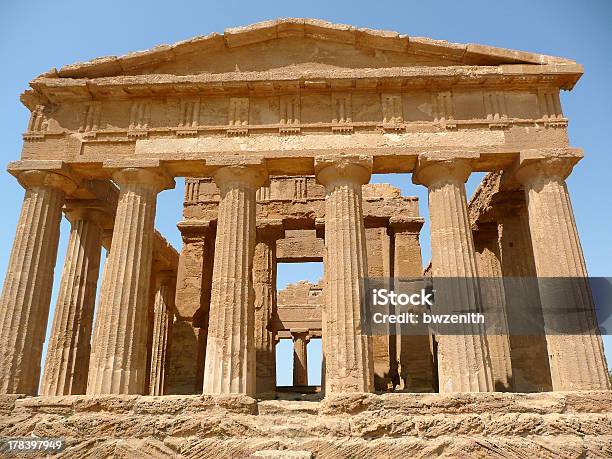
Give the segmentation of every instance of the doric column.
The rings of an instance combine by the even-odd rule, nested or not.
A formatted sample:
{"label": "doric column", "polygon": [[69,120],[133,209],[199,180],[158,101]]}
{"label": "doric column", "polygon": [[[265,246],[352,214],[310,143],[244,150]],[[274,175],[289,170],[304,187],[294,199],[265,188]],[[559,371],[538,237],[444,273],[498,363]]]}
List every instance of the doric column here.
{"label": "doric column", "polygon": [[[440,153],[421,154],[413,179],[415,183],[423,184],[428,187],[432,258],[432,268],[436,292],[435,309],[446,312],[480,312],[480,299],[474,246],[469,218],[464,184],[471,172],[470,160],[475,156],[468,154],[456,155]],[[476,392],[493,390],[490,362],[483,327],[479,324],[468,324],[461,335],[437,335],[439,391],[443,393],[454,392]],[[435,278],[455,279],[442,281],[442,289],[435,285]]]}
{"label": "doric column", "polygon": [[112,248],[106,262],[95,326],[93,349],[90,365],[87,394],[139,394],[144,391],[147,362],[148,308],[157,193],[174,185],[173,180],[159,172],[146,169],[128,168],[113,173],[113,180],[120,186],[120,191],[112,240]]}
{"label": "doric column", "polygon": [[[398,323],[398,351],[400,386],[402,390],[410,392],[434,392],[434,372],[430,335],[413,335],[401,332],[402,325]],[[400,217],[391,217],[389,225],[393,237],[394,257],[394,275],[399,285],[395,286],[396,291],[400,291],[400,279],[420,279],[423,275],[423,270],[419,234],[424,223],[423,219],[408,219]]]}
{"label": "doric column", "polygon": [[87,386],[91,339],[103,234],[103,220],[112,218],[96,209],[89,209],[77,203],[66,215],[71,224],[71,229],[54,316],[51,334],[49,340],[41,391],[41,395],[66,395],[85,394]]}
{"label": "doric column", "polygon": [[42,349],[45,337],[59,237],[62,205],[66,194],[76,189],[74,183],[62,175],[44,171],[34,170],[20,173],[18,179],[26,190],[0,300],[0,394],[17,393],[36,395],[38,390]]}
{"label": "doric column", "polygon": [[310,339],[307,330],[301,331],[293,331],[291,332],[293,343],[293,386],[308,386],[308,377],[307,354],[307,345]]}
{"label": "doric column", "polygon": [[267,181],[267,173],[262,166],[227,166],[217,170],[213,177],[220,190],[221,197],[219,206],[216,238],[209,323],[203,393],[232,393],[253,394],[255,390],[254,301],[252,273],[256,231],[256,190]]}
{"label": "doric column", "polygon": [[[588,274],[577,231],[569,195],[565,181],[575,163],[581,158],[581,154],[548,154],[535,150],[521,152],[516,178],[524,186],[528,209],[529,223],[545,327],[553,390],[589,390],[606,389],[610,387],[606,363],[587,278]],[[567,325],[571,326],[575,333],[568,334]],[[550,278],[567,278],[564,280],[550,280]]]}
{"label": "doric column", "polygon": [[155,276],[155,295],[153,305],[153,322],[149,392],[150,395],[164,395],[165,379],[166,361],[173,322],[173,312],[174,290],[173,286],[174,278],[174,272],[170,271],[158,271]]}
{"label": "doric column", "polygon": [[538,287],[525,198],[522,190],[497,192],[493,199],[492,205],[498,226],[500,256],[504,287],[504,291],[511,352],[513,392],[538,392],[552,390],[546,340],[542,332],[543,328],[542,310]]}
{"label": "doric column", "polygon": [[497,391],[509,391],[512,387],[512,369],[504,287],[502,275],[498,234],[496,222],[489,223],[478,223],[476,229],[473,234],[475,247],[477,265],[480,282],[483,309],[486,315],[495,321],[487,335],[487,342],[489,351],[494,388]]}
{"label": "doric column", "polygon": [[363,279],[368,273],[362,205],[362,185],[369,181],[372,168],[372,158],[367,156],[323,156],[315,158],[315,170],[318,182],[324,185],[326,189],[325,239],[326,251],[326,290],[325,294],[326,304],[324,333],[328,336],[325,345],[325,377],[326,393],[354,392],[370,392],[373,387],[373,371],[372,346],[370,337],[361,334],[362,308],[365,304],[365,290]]}
{"label": "doric column", "polygon": [[257,223],[257,240],[255,248],[253,268],[253,276],[255,316],[256,388],[257,393],[272,391],[276,390],[276,366],[274,338],[270,327],[271,321],[276,312],[276,241],[283,237],[284,232],[281,220],[265,220]]}

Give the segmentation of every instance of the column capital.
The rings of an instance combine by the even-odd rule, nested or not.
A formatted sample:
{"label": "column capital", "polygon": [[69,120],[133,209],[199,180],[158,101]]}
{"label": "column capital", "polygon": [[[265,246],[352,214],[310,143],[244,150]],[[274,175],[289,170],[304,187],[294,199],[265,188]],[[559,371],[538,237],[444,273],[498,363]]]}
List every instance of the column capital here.
{"label": "column capital", "polygon": [[290,333],[293,341],[297,339],[302,339],[306,341],[309,341],[311,337],[308,329],[290,329]]}
{"label": "column capital", "polygon": [[268,182],[268,173],[266,167],[260,164],[250,164],[248,165],[230,165],[221,167],[215,171],[212,175],[214,181],[221,191],[233,184],[249,185],[256,190]]}
{"label": "column capital", "polygon": [[394,216],[389,219],[389,227],[394,234],[400,233],[404,233],[419,234],[422,227],[424,223],[424,219],[420,218],[410,218]]}
{"label": "column capital", "polygon": [[371,156],[363,155],[323,155],[315,158],[315,172],[317,181],[327,187],[332,186],[338,183],[348,182],[363,185],[368,183],[372,172],[373,160]]}
{"label": "column capital", "polygon": [[109,229],[113,228],[114,222],[114,215],[111,215],[99,209],[93,208],[86,205],[79,205],[78,202],[71,202],[69,207],[68,207],[63,211],[67,219],[72,223],[79,220],[87,220],[92,222],[103,229]]}
{"label": "column capital", "polygon": [[111,229],[105,230],[107,229],[105,229],[102,234],[102,246],[108,251],[112,250],[111,249],[113,236],[113,230]]}
{"label": "column capital", "polygon": [[122,188],[130,184],[138,184],[149,185],[160,191],[168,189],[173,189],[175,185],[174,179],[162,168],[150,168],[128,167],[115,171],[112,175],[112,179]]}
{"label": "column capital", "polygon": [[531,149],[521,151],[515,171],[515,177],[517,181],[523,185],[542,178],[551,178],[561,181],[567,178],[578,161],[584,157],[581,149]]}
{"label": "column capital", "polygon": [[17,174],[17,179],[22,186],[27,189],[38,186],[54,188],[66,194],[71,194],[77,189],[77,185],[74,180],[64,175],[55,172],[44,170],[26,170]]}
{"label": "column capital", "polygon": [[284,238],[284,230],[283,223],[282,219],[265,219],[263,220],[258,220],[256,224],[257,230],[257,241],[269,240],[273,241]]}
{"label": "column capital", "polygon": [[195,242],[199,240],[204,240],[213,234],[217,224],[217,219],[212,220],[184,220],[179,222],[177,226],[184,242]]}
{"label": "column capital", "polygon": [[413,183],[432,187],[439,183],[449,182],[458,183],[465,183],[472,171],[472,161],[479,158],[479,154],[471,152],[430,152],[419,155],[416,167],[412,177]]}

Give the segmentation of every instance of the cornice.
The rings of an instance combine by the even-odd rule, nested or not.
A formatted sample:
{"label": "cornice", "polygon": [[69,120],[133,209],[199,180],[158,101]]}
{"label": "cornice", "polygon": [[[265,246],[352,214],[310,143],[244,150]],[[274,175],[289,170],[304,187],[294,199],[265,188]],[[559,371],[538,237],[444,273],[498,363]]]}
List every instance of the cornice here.
{"label": "cornice", "polygon": [[64,101],[99,99],[123,99],[137,97],[157,97],[187,95],[269,94],[290,94],[296,91],[305,92],[396,90],[408,90],[421,88],[444,89],[463,87],[492,87],[517,88],[549,86],[570,90],[583,73],[583,66],[576,64],[549,64],[543,65],[507,65],[488,67],[470,66],[373,68],[369,69],[301,70],[281,69],[262,72],[241,72],[189,75],[184,76],[164,74],[108,77],[88,79],[58,78],[40,77],[29,83],[35,92],[27,91],[22,96],[22,102],[32,109],[38,104],[47,100],[53,103]]}

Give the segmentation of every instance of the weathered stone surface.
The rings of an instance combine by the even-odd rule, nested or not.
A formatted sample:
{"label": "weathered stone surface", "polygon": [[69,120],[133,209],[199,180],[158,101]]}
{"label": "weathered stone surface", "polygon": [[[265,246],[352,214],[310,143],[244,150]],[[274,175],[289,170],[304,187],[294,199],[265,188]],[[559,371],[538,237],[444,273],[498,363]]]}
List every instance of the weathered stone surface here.
{"label": "weathered stone surface", "polygon": [[307,329],[306,331],[296,331],[292,332],[293,342],[293,386],[308,386],[308,371],[307,346],[310,338],[309,337]]}
{"label": "weathered stone surface", "polygon": [[276,241],[283,236],[282,220],[268,220],[260,223],[257,229],[257,234],[253,266],[253,275],[255,318],[255,328],[254,332],[256,371],[256,393],[276,391],[276,368],[275,337],[272,328],[272,320],[277,314],[276,269]]}
{"label": "weathered stone surface", "polygon": [[173,272],[164,271],[157,273],[155,279],[155,285],[153,311],[152,342],[152,348],[150,366],[149,395],[164,395],[165,391],[165,378],[167,370],[168,351],[170,347],[169,341],[172,337],[172,331],[174,311],[173,302],[174,304]]}
{"label": "weathered stone surface", "polygon": [[47,351],[41,390],[41,395],[64,395],[85,394],[87,385],[93,319],[102,243],[102,230],[100,222],[101,217],[94,211],[81,208],[71,213],[71,229],[57,304]]}
{"label": "weathered stone surface", "polygon": [[[468,153],[463,157],[450,156],[444,153],[430,154],[420,157],[417,172],[413,177],[413,181],[427,185],[429,192],[429,206],[431,218],[431,233],[433,277],[458,278],[456,283],[447,283],[448,289],[437,289],[436,308],[446,313],[454,311],[453,305],[461,305],[462,310],[481,311],[480,295],[474,245],[467,207],[464,184],[471,171],[470,161],[476,156]],[[493,390],[490,359],[483,329],[480,324],[468,324],[461,335],[438,335],[438,375],[440,392],[489,391]]]}
{"label": "weathered stone surface", "polygon": [[334,351],[325,353],[325,392],[329,393],[361,391],[368,392],[373,389],[373,366],[371,337],[361,334],[361,305],[365,300],[365,288],[362,280],[368,272],[363,219],[361,186],[368,181],[371,173],[372,158],[365,156],[357,157],[321,157],[317,159],[317,180],[326,187],[326,211],[325,232],[327,256],[326,261],[326,302],[324,347]]}
{"label": "weathered stone surface", "polygon": [[0,393],[23,393],[31,395],[37,394],[40,374],[40,364],[50,303],[54,268],[57,252],[62,207],[66,193],[73,191],[75,187],[74,183],[63,175],[37,170],[20,173],[19,179],[26,191],[0,300],[0,321],[1,339],[0,362]]}
{"label": "weathered stone surface", "polygon": [[112,247],[102,283],[99,310],[96,322],[87,389],[87,394],[123,393],[127,394],[142,393],[145,387],[148,324],[142,317],[147,317],[154,238],[154,223],[157,192],[171,185],[166,176],[144,169],[125,169],[116,173],[114,177],[121,189],[113,235]]}
{"label": "weathered stone surface", "polygon": [[221,193],[215,250],[215,262],[213,270],[211,299],[203,393],[234,393],[253,394],[256,389],[255,385],[256,381],[254,335],[254,297],[252,275],[256,231],[255,220],[256,191],[267,179],[266,171],[261,168],[252,168],[248,166],[227,166],[219,169],[214,176]]}
{"label": "weathered stone surface", "polygon": [[[577,231],[570,199],[565,180],[576,161],[580,159],[581,155],[560,156],[537,150],[522,151],[516,178],[524,185],[537,275],[544,280],[540,282],[540,294],[550,365],[553,390],[611,389],[602,342],[595,315],[593,302],[587,278],[588,274]],[[547,289],[542,282],[555,277],[577,278],[578,282],[565,282],[565,288]],[[579,313],[571,313],[571,320],[577,321],[576,334],[572,335],[554,332],[568,319],[570,309]]]}
{"label": "weathered stone surface", "polygon": [[[324,402],[258,401],[245,396],[77,396],[28,398],[15,400],[14,396],[0,396],[0,405],[8,407],[0,416],[0,436],[28,436],[34,433],[40,436],[65,438],[68,446],[59,457],[125,455],[132,457],[341,457],[366,454],[376,457],[397,457],[409,454],[416,457],[451,456],[490,457],[491,450],[501,457],[516,456],[607,457],[611,451],[612,433],[612,399],[609,391],[590,392],[586,391],[539,394],[390,394],[386,395],[354,394],[327,397]],[[289,456],[298,452],[303,456]]]}

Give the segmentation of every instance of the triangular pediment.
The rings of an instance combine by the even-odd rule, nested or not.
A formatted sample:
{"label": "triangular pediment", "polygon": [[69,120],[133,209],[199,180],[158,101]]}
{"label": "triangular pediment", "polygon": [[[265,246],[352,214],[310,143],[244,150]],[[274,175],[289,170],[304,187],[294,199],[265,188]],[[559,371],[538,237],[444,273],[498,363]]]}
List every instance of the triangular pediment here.
{"label": "triangular pediment", "polygon": [[150,50],[132,53],[118,57],[112,56],[66,66],[43,75],[45,77],[74,78],[94,78],[120,76],[157,74],[186,75],[274,71],[305,72],[321,70],[420,67],[474,66],[495,66],[507,64],[569,64],[571,60],[538,54],[472,44],[461,44],[404,35],[394,32],[366,29],[309,19],[279,19],[227,30],[222,34],[215,33],[202,37],[197,37],[171,45],[161,45]]}

